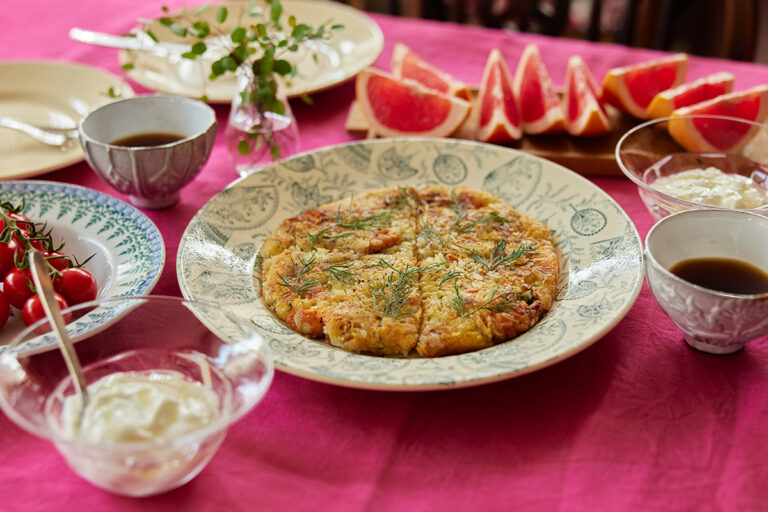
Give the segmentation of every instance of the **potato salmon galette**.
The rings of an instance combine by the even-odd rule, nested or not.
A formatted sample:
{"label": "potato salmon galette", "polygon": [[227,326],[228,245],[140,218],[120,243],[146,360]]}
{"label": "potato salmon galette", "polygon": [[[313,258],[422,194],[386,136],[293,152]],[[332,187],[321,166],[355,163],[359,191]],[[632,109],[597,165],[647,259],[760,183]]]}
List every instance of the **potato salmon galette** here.
{"label": "potato salmon galette", "polygon": [[335,201],[285,220],[267,239],[262,249],[262,292],[265,305],[294,331],[353,352],[386,356],[440,356],[478,350],[509,340],[532,327],[550,307],[557,289],[558,263],[548,227],[530,217],[519,213],[491,194],[460,187],[424,186],[418,189],[406,187],[370,191],[356,197]]}

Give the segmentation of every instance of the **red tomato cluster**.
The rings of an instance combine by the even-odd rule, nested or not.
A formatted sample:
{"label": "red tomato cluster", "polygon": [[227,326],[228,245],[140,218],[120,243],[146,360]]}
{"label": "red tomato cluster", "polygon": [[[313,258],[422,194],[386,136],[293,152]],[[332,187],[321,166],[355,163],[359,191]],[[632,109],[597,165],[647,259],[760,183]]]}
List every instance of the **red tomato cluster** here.
{"label": "red tomato cluster", "polygon": [[[10,315],[11,307],[21,310],[24,323],[28,326],[46,316],[40,299],[35,290],[29,265],[28,250],[35,249],[40,251],[48,262],[58,304],[61,309],[96,299],[98,292],[98,285],[93,275],[82,267],[76,260],[62,251],[63,245],[54,248],[50,231],[39,230],[29,218],[19,212],[20,208],[16,208],[7,203],[3,203],[0,213],[0,278],[4,287],[0,293],[0,328],[6,323]],[[71,314],[64,319],[69,322]]]}

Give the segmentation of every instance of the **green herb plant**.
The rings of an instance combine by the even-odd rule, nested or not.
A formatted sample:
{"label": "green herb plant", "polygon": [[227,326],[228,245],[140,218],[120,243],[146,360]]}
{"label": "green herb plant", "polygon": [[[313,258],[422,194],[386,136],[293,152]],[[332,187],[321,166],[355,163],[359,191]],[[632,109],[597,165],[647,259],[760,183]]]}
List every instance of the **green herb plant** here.
{"label": "green herb plant", "polygon": [[[315,27],[298,22],[293,15],[286,17],[280,0],[250,0],[244,13],[235,23],[226,23],[230,15],[226,6],[217,7],[213,23],[209,23],[203,16],[208,6],[192,11],[184,9],[179,14],[171,14],[167,7],[162,8],[164,15],[156,20],[144,20],[144,32],[156,42],[160,41],[151,28],[158,23],[179,38],[191,38],[193,42],[188,52],[181,54],[184,59],[196,60],[208,52],[221,57],[211,62],[209,76],[211,80],[239,70],[248,78],[248,86],[239,91],[241,104],[255,109],[254,122],[238,142],[237,149],[242,156],[264,145],[269,145],[272,160],[280,159],[280,147],[276,139],[267,112],[282,115],[286,112],[286,105],[279,92],[279,80],[289,83],[298,73],[297,66],[285,58],[288,53],[297,51],[308,42],[330,39],[332,31],[340,29],[342,25],[332,25],[330,21]],[[133,65],[128,63],[124,68],[129,68]]]}

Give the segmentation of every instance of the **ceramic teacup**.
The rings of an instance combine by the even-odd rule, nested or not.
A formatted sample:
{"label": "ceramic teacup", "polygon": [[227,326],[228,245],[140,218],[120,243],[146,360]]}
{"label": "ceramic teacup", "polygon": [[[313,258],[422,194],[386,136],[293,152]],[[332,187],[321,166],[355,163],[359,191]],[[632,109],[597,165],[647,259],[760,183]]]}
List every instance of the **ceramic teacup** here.
{"label": "ceramic teacup", "polygon": [[[159,95],[147,95],[115,101],[92,111],[82,119],[79,125],[80,140],[88,163],[104,180],[120,192],[128,195],[131,202],[140,208],[164,208],[178,202],[180,189],[194,179],[208,159],[216,136],[217,123],[214,110],[201,101],[177,96]],[[172,142],[143,146],[120,143],[141,134],[165,134],[178,136]]]}
{"label": "ceramic teacup", "polygon": [[720,292],[691,283],[672,273],[670,269],[683,260],[695,258],[725,258],[739,260],[753,265],[764,272],[768,271],[768,218],[739,210],[690,210],[671,215],[661,220],[651,229],[646,238],[646,276],[649,287],[660,306],[673,322],[683,331],[686,342],[691,346],[704,352],[723,354],[736,352],[750,341],[768,333],[768,293],[749,295]]}

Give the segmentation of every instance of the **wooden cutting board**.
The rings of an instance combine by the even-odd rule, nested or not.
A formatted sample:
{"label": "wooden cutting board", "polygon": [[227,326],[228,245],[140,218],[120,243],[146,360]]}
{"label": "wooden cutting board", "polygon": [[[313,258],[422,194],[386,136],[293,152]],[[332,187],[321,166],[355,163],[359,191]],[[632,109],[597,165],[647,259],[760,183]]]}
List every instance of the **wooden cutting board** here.
{"label": "wooden cutting board", "polygon": [[[615,160],[615,147],[622,135],[631,128],[637,125],[640,121],[623,114],[609,105],[607,109],[612,125],[612,130],[606,134],[595,137],[575,137],[567,134],[524,136],[521,140],[504,145],[511,148],[522,150],[558,163],[580,174],[587,176],[624,177]],[[362,137],[369,137],[369,126],[358,104],[354,101],[349,110],[346,122],[346,128],[349,133]],[[476,113],[478,109],[473,108],[469,117],[452,136],[456,138],[473,140],[477,125]]]}

